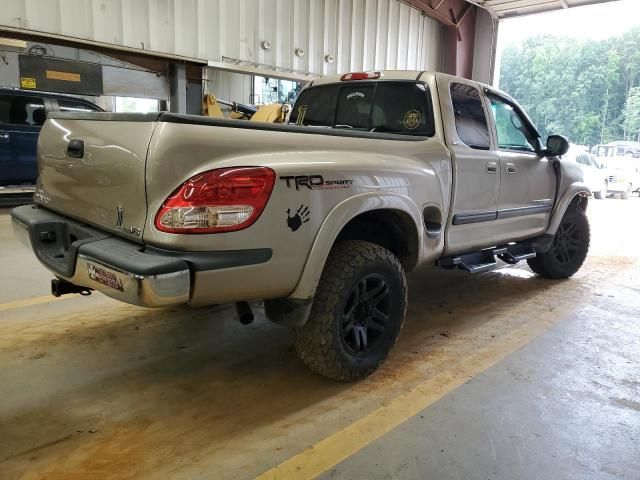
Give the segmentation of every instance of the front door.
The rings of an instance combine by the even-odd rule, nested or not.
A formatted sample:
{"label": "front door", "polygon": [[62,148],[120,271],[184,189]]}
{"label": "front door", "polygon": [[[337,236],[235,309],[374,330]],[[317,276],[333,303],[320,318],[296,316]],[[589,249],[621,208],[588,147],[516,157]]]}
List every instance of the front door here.
{"label": "front door", "polygon": [[438,85],[440,93],[443,120],[448,147],[452,155],[453,186],[451,215],[448,224],[445,251],[448,255],[493,246],[495,224],[497,213],[500,183],[499,158],[493,148],[486,107],[477,84],[459,79],[451,80],[447,77],[440,77]]}
{"label": "front door", "polygon": [[532,237],[543,233],[548,226],[556,191],[556,175],[550,160],[536,153],[535,145],[538,135],[532,128],[515,103],[492,94],[488,94],[495,123],[495,132],[500,160],[500,176],[501,180],[496,227],[496,242],[500,243]]}

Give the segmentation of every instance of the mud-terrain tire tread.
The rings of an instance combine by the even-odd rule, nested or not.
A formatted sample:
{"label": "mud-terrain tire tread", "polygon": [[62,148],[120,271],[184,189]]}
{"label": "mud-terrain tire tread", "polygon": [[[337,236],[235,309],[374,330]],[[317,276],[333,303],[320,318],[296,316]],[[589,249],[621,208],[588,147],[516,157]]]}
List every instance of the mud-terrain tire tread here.
{"label": "mud-terrain tire tread", "polygon": [[[385,360],[391,347],[395,344],[403,324],[407,305],[407,285],[404,269],[394,254],[379,245],[363,241],[347,240],[336,244],[329,255],[321,276],[308,321],[305,325],[294,330],[294,345],[299,357],[308,368],[317,373],[335,380],[348,382],[363,378],[374,372]],[[395,336],[387,349],[381,353],[375,364],[363,369],[352,369],[345,360],[344,355],[336,345],[340,340],[333,325],[335,320],[334,309],[344,301],[344,296],[348,294],[352,282],[357,276],[359,271],[371,262],[385,262],[396,272],[401,283],[402,313]]]}
{"label": "mud-terrain tire tread", "polygon": [[562,221],[569,217],[574,217],[577,225],[581,232],[581,237],[586,239],[583,245],[584,252],[577,263],[570,265],[562,265],[557,262],[554,257],[551,248],[548,252],[540,253],[535,257],[527,260],[529,266],[533,272],[545,278],[556,279],[568,278],[575,274],[581,267],[586,257],[590,244],[590,228],[588,220],[583,210],[573,206],[570,206],[565,213]]}

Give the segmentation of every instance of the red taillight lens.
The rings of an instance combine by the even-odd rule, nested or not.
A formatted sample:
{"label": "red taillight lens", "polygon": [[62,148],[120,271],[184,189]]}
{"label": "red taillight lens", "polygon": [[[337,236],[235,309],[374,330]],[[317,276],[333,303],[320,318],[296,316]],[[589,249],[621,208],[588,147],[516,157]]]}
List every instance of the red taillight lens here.
{"label": "red taillight lens", "polygon": [[341,76],[341,81],[359,80],[376,79],[380,78],[381,74],[380,72],[355,72],[353,73],[348,73]]}
{"label": "red taillight lens", "polygon": [[161,232],[186,234],[203,233],[214,233],[236,231],[249,227],[258,219],[264,209],[271,194],[275,180],[275,171],[265,167],[239,167],[213,170],[192,177],[170,195],[163,204],[155,218],[155,227]]}

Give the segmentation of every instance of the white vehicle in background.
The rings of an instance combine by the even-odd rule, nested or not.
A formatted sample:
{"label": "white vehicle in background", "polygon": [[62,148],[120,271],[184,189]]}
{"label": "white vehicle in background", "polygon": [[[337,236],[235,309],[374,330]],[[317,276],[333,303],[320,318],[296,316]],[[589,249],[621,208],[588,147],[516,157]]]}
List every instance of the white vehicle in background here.
{"label": "white vehicle in background", "polygon": [[607,171],[607,194],[620,194],[623,199],[628,199],[631,193],[640,191],[640,158],[637,158],[631,149],[621,145],[623,143],[627,144],[632,142],[616,142],[606,145],[598,145],[592,149],[595,154],[599,162],[603,164]]}
{"label": "white vehicle in background", "polygon": [[565,159],[577,163],[583,173],[583,181],[589,188],[593,194],[594,198],[599,199],[605,199],[608,193],[608,173],[604,165],[593,155],[589,154],[587,150],[583,147],[571,144],[568,153],[562,157]]}

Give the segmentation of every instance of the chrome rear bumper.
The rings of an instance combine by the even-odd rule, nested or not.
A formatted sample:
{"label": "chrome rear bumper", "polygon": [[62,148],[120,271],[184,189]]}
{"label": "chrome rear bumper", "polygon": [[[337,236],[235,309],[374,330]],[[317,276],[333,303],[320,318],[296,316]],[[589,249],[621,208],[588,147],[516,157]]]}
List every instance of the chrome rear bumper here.
{"label": "chrome rear bumper", "polygon": [[[123,302],[146,307],[159,307],[188,303],[190,294],[191,280],[189,265],[183,260],[170,257],[145,253],[142,246],[116,237],[107,237],[97,232],[94,238],[91,237],[93,230],[47,210],[25,206],[12,210],[12,223],[15,236],[36,254],[41,263],[55,275],[73,284],[94,289]],[[83,238],[78,238],[80,231],[87,235]]]}

